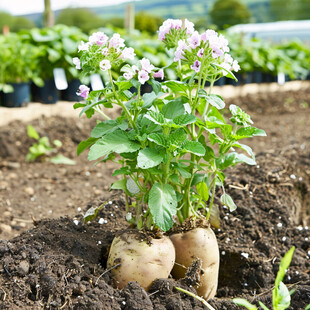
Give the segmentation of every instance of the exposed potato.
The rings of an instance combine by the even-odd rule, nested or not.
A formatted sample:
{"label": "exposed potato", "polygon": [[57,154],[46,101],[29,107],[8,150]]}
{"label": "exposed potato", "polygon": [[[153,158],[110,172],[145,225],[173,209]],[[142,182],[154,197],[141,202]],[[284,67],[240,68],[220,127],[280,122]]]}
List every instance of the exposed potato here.
{"label": "exposed potato", "polygon": [[201,276],[200,281],[196,288],[198,295],[202,296],[207,300],[214,297],[216,293],[218,281],[219,263],[219,252],[218,245],[215,234],[211,228],[196,228],[187,232],[175,234],[170,236],[175,248],[176,254],[176,263],[171,273],[175,279],[179,279],[184,277],[187,269],[192,263],[197,258],[201,259],[202,263],[203,274]]}
{"label": "exposed potato", "polygon": [[130,230],[114,238],[111,247],[107,263],[107,267],[110,268],[120,263],[122,265],[111,270],[115,284],[120,289],[124,288],[128,282],[133,281],[139,282],[141,286],[147,290],[155,279],[160,278],[168,278],[175,261],[175,250],[171,241],[167,236],[160,239],[151,239],[151,244],[149,244],[149,240],[141,240],[141,234],[134,230]]}

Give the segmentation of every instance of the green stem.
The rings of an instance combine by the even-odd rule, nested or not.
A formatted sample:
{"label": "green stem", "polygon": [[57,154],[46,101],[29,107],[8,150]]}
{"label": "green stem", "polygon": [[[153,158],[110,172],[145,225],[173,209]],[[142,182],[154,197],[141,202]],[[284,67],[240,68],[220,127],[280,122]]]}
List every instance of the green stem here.
{"label": "green stem", "polygon": [[179,287],[175,286],[175,290],[176,289],[181,292],[186,294],[196,299],[201,302],[202,302],[202,304],[206,306],[209,310],[215,310],[207,301],[193,293]]}
{"label": "green stem", "polygon": [[94,110],[97,112],[107,120],[110,120],[110,117],[105,114],[97,105],[96,107],[95,105]]}
{"label": "green stem", "polygon": [[113,79],[112,75],[111,70],[108,70],[110,80],[113,93],[114,94],[116,99],[118,103],[123,109],[125,112],[129,122],[133,129],[137,129],[137,127],[134,121],[133,120],[131,115],[127,108],[124,104],[119,98],[119,97],[116,91],[114,86]]}
{"label": "green stem", "polygon": [[211,210],[214,202],[215,193],[216,183],[216,178],[214,178],[212,182],[213,183],[212,194],[211,201],[210,203],[208,212],[206,216],[206,219],[209,220],[211,214]]}

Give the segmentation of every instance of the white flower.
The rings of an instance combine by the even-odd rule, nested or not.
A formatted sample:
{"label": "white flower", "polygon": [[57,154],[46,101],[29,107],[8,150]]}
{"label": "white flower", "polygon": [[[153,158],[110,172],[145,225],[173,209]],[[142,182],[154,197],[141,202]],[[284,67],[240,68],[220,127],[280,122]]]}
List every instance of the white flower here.
{"label": "white flower", "polygon": [[111,64],[109,60],[106,59],[102,60],[99,64],[100,68],[102,71],[106,71],[111,68]]}
{"label": "white flower", "polygon": [[194,49],[200,45],[201,39],[201,38],[198,32],[196,31],[190,36],[192,37],[189,37],[187,41],[188,41],[189,45],[192,49]]}
{"label": "white flower", "polygon": [[78,47],[78,52],[83,51],[88,51],[89,49],[90,44],[89,42],[85,43],[83,42],[85,41],[81,41],[81,43]]}
{"label": "white flower", "polygon": [[184,24],[187,31],[186,32],[187,34],[191,34],[195,31],[194,28],[194,23],[191,22],[186,19],[185,18]]}
{"label": "white flower", "polygon": [[102,32],[97,32],[93,34],[89,37],[89,41],[91,45],[97,44],[98,45],[104,45],[106,44],[108,40],[108,36],[106,35]]}
{"label": "white flower", "polygon": [[134,49],[130,47],[128,48],[129,47],[125,47],[121,54],[120,58],[124,60],[129,59],[129,60],[133,60],[136,54],[134,53]]}
{"label": "white flower", "polygon": [[145,84],[146,81],[149,80],[149,75],[147,71],[143,70],[142,70],[140,71],[139,71],[138,75],[138,79],[141,84]]}
{"label": "white flower", "polygon": [[79,70],[80,68],[81,70],[80,59],[78,57],[74,57],[73,60],[73,64],[77,67],[75,68]]}
{"label": "white flower", "polygon": [[124,42],[124,38],[123,40],[118,33],[114,33],[112,37],[109,42],[109,48],[113,47],[114,48],[124,47],[125,46]]}
{"label": "white flower", "polygon": [[141,61],[140,59],[141,69],[149,73],[152,73],[150,72],[154,69],[154,65],[151,64],[149,59],[145,58],[144,57]]}

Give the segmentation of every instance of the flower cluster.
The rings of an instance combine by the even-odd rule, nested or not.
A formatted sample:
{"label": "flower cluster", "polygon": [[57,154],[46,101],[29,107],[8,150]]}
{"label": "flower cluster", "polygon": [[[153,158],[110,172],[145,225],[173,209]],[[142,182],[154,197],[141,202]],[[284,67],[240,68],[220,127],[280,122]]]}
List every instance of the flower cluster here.
{"label": "flower cluster", "polygon": [[[186,36],[176,42],[176,49],[174,55],[174,61],[177,62],[182,61],[189,64],[191,69],[199,73],[203,64],[208,68],[212,63],[221,66],[221,70],[217,70],[215,75],[220,73],[226,76],[228,71],[233,71],[237,72],[240,68],[237,61],[233,59],[229,53],[228,40],[222,35],[213,30],[208,30],[201,34],[200,34],[192,28],[187,28],[185,22],[185,28],[191,30],[186,32]],[[177,31],[173,29],[179,29],[180,34],[182,34],[182,29],[179,23],[170,23],[165,25],[165,23],[160,27],[159,38],[164,37]],[[167,28],[169,24],[171,28]]]}
{"label": "flower cluster", "polygon": [[113,63],[121,62],[128,60],[133,60],[135,56],[134,49],[130,47],[125,47],[124,41],[118,33],[114,33],[110,39],[104,32],[96,32],[91,35],[86,43],[82,41],[78,48],[78,52],[82,53],[81,59],[77,57],[73,58],[73,62],[77,69],[81,69],[81,62],[82,60],[82,65],[90,61],[89,54],[93,56],[96,55],[96,57],[92,57],[95,62],[90,64],[95,67],[99,67],[102,71],[106,71],[111,68]]}
{"label": "flower cluster", "polygon": [[164,72],[163,69],[158,70],[160,71],[154,72],[155,67],[151,64],[149,59],[145,58],[143,58],[143,59],[139,61],[139,66],[140,64],[141,69],[137,66],[136,65],[130,66],[125,66],[121,69],[124,73],[123,75],[126,80],[130,80],[137,77],[137,78],[141,84],[143,84],[150,79],[150,76],[157,78],[159,78],[163,80],[164,76]]}
{"label": "flower cluster", "polygon": [[[178,20],[171,19],[167,19],[159,29],[158,34],[158,36],[159,40],[164,41],[166,38],[166,34],[167,34],[173,29],[181,29],[182,27],[182,20],[178,19]],[[192,34],[194,31],[194,24],[186,19],[185,19],[184,23],[184,27],[186,30],[186,34]]]}

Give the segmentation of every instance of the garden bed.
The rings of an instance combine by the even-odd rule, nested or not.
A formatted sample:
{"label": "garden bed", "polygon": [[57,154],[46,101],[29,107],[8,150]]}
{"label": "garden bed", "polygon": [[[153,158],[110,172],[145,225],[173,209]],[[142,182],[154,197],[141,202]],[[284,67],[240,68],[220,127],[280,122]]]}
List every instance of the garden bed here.
{"label": "garden bed", "polygon": [[[107,251],[116,231],[127,227],[123,198],[119,192],[108,192],[112,180],[110,176],[114,168],[112,164],[100,164],[96,166],[87,161],[86,154],[76,158],[76,145],[88,136],[95,120],[68,118],[54,116],[40,118],[30,122],[42,136],[48,136],[51,140],[58,139],[64,143],[60,153],[76,160],[77,164],[73,166],[54,165],[47,162],[25,163],[25,156],[32,141],[26,134],[27,123],[15,121],[0,129],[0,231],[0,291],[0,309],[7,309],[120,309],[206,309],[200,302],[173,289],[175,285],[191,290],[186,280],[176,282],[172,279],[155,281],[148,294],[137,283],[131,283],[122,291],[113,288],[109,272],[106,268]],[[221,208],[221,228],[215,231],[219,242],[221,261],[218,293],[216,298],[209,302],[217,309],[239,309],[230,302],[233,297],[245,297],[251,301],[257,298],[270,306],[271,291],[281,257],[292,245],[297,246],[292,263],[285,280],[289,287],[298,288],[293,296],[291,309],[303,309],[310,301],[310,212],[310,147],[309,118],[310,90],[255,94],[225,100],[227,104],[234,103],[250,113],[256,127],[264,129],[268,137],[257,137],[248,143],[257,155],[257,166],[240,166],[227,173],[226,187],[239,208],[231,214],[227,209]],[[90,206],[98,206],[104,202],[105,206],[92,224],[82,224],[82,216]]]}

